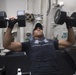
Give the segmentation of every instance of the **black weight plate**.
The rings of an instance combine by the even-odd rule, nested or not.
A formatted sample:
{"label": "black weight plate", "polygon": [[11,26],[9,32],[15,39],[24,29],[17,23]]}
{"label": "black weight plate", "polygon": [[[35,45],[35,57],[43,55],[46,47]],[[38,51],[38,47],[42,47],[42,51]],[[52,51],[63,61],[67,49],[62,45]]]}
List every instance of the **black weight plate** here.
{"label": "black weight plate", "polygon": [[76,12],[75,12],[70,16],[73,17],[75,20],[76,18]]}
{"label": "black weight plate", "polygon": [[6,28],[7,24],[7,22],[5,22],[5,20],[7,16],[6,12],[4,11],[0,11],[0,28]]}
{"label": "black weight plate", "polygon": [[56,11],[56,13],[54,17],[54,22],[57,24],[61,24],[61,25],[65,22],[66,18],[66,12],[64,12],[59,9]]}
{"label": "black weight plate", "polygon": [[4,11],[0,11],[0,21],[3,21],[7,16],[6,12]]}
{"label": "black weight plate", "polygon": [[76,12],[74,12],[71,16],[71,22],[72,20],[71,25],[74,27],[76,27]]}
{"label": "black weight plate", "polygon": [[0,28],[6,28],[7,26],[7,22],[3,21],[0,21]]}
{"label": "black weight plate", "polygon": [[60,19],[61,11],[58,9],[55,14],[54,19],[54,21],[57,25]]}
{"label": "black weight plate", "polygon": [[25,27],[26,25],[26,23],[25,20],[26,22],[25,18],[26,20],[25,11],[23,10],[19,10],[17,11],[17,15],[18,23],[19,27]]}

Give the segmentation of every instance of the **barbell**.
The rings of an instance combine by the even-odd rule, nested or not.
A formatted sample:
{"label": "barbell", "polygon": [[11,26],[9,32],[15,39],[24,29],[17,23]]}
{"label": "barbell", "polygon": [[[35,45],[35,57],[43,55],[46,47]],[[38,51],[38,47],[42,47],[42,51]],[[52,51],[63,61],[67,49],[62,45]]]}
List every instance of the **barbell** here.
{"label": "barbell", "polygon": [[69,23],[72,27],[76,27],[76,12],[74,12],[70,15],[72,16],[67,16],[67,13],[64,11],[60,11],[62,10],[58,9],[55,14],[54,18],[54,22],[57,24],[63,25],[65,22],[69,21]]}

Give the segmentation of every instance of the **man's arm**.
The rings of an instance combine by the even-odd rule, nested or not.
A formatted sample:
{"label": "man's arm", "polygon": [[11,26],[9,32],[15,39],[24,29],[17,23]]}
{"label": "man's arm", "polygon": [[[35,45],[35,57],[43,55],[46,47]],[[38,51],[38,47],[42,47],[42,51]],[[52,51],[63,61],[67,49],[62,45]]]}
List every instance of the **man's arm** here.
{"label": "man's arm", "polygon": [[59,48],[61,49],[62,48],[66,48],[72,46],[74,43],[75,45],[75,37],[74,32],[72,27],[70,28],[69,26],[68,31],[68,35],[67,40],[59,40],[58,45],[59,43]]}
{"label": "man's arm", "polygon": [[9,21],[9,24],[5,34],[3,40],[3,46],[6,50],[7,49],[14,51],[20,51],[22,48],[22,44],[18,42],[12,42],[12,36],[11,32],[16,22],[15,18],[13,17],[11,17]]}
{"label": "man's arm", "polygon": [[22,44],[19,42],[12,42],[12,34],[11,33],[12,29],[11,28],[7,28],[6,32],[3,39],[3,46],[6,50],[7,49],[14,51],[20,51],[22,48]]}

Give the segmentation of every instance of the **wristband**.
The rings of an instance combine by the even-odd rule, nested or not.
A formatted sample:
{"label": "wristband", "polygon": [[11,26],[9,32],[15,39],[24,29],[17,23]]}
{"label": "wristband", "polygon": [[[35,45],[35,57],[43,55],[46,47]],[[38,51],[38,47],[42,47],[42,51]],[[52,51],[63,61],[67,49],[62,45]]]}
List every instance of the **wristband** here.
{"label": "wristband", "polygon": [[11,20],[10,18],[8,28],[14,29],[13,28],[16,23],[16,20],[15,19]]}

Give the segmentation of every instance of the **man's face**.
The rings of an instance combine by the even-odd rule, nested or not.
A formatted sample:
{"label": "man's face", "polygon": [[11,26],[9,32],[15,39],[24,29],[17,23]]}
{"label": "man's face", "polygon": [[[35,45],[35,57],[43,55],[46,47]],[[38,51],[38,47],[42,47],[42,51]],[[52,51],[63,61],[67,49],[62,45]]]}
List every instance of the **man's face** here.
{"label": "man's face", "polygon": [[42,29],[38,27],[36,30],[35,29],[33,33],[34,37],[42,37],[43,35],[43,30]]}

